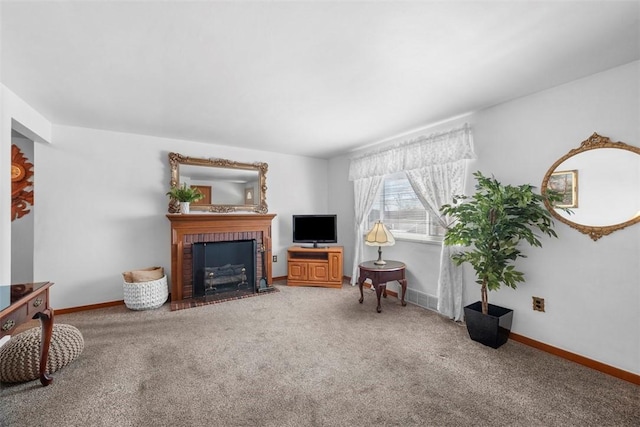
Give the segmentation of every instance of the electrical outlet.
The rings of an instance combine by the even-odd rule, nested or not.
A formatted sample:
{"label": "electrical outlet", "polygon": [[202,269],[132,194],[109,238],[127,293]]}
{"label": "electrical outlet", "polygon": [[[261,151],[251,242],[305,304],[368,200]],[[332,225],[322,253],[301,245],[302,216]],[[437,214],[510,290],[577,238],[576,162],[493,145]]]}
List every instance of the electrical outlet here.
{"label": "electrical outlet", "polygon": [[533,309],[534,311],[538,311],[545,312],[545,303],[544,298],[537,297],[533,296],[535,297],[532,297],[533,301]]}
{"label": "electrical outlet", "polygon": [[273,255],[272,260],[274,261],[272,262],[277,262],[277,255]]}

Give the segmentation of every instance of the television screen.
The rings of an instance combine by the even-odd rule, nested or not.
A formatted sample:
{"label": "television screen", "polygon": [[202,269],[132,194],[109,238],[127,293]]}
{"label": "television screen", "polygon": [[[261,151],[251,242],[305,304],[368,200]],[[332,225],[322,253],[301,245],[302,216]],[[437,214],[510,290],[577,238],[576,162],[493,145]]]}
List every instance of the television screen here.
{"label": "television screen", "polygon": [[293,243],[313,243],[316,248],[318,243],[337,243],[337,215],[293,215]]}

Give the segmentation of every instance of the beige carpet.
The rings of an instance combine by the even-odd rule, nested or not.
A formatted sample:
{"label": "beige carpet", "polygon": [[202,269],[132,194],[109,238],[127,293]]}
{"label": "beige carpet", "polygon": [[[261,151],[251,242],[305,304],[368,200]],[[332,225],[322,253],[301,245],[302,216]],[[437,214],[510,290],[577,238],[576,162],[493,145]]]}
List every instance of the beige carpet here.
{"label": "beige carpet", "polygon": [[41,387],[38,381],[14,385],[3,384],[0,393],[0,425],[5,426],[484,426],[640,426],[640,387],[512,341],[495,350],[469,340],[466,329],[416,305],[402,307],[395,297],[383,301],[383,313],[376,313],[375,293],[366,289],[364,304],[358,304],[359,289],[346,285],[340,289],[277,286],[281,292],[170,313],[167,305],[157,310],[134,312],[123,306],[57,316],[55,321],[74,325],[84,334],[85,350],[76,361],[55,374],[51,387]]}

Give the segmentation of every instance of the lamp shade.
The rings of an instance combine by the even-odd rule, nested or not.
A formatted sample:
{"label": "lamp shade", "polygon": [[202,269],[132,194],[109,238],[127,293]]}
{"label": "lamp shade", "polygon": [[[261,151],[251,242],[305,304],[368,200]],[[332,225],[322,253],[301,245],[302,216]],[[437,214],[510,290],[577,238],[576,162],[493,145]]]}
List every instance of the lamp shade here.
{"label": "lamp shade", "polygon": [[395,244],[395,240],[393,235],[386,227],[381,221],[377,221],[372,228],[367,234],[365,240],[365,244],[371,246],[390,246]]}

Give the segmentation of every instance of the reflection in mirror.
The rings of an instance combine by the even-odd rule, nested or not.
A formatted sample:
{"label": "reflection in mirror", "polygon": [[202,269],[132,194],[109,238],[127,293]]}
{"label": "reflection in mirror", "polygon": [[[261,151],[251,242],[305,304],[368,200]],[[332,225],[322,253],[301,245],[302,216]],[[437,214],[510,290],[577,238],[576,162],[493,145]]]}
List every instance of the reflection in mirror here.
{"label": "reflection in mirror", "polygon": [[563,193],[562,206],[570,208],[571,214],[554,208],[547,203],[547,207],[555,218],[596,240],[617,230],[627,227],[640,221],[640,148],[620,142],[611,142],[609,138],[594,133],[590,138],[582,142],[581,146],[572,150],[553,164],[544,177],[541,188],[544,194],[549,188]]}
{"label": "reflection in mirror", "polygon": [[[250,211],[260,213],[267,213],[266,192],[266,173],[269,166],[265,163],[243,163],[222,159],[200,159],[183,156],[177,153],[169,153],[169,161],[171,169],[171,186],[180,186],[184,184],[197,188],[206,196],[201,201],[191,204],[191,210],[220,213],[242,211]],[[177,202],[173,199],[169,205],[169,213],[175,213],[179,211]]]}
{"label": "reflection in mirror", "polygon": [[186,183],[190,186],[195,186],[204,191],[205,197],[209,196],[206,202],[204,198],[201,204],[231,205],[255,205],[256,201],[252,198],[248,204],[245,195],[246,191],[254,192],[258,185],[259,181],[259,174],[257,170],[213,168],[203,168],[202,166],[186,165],[179,165],[179,180],[180,184]]}

